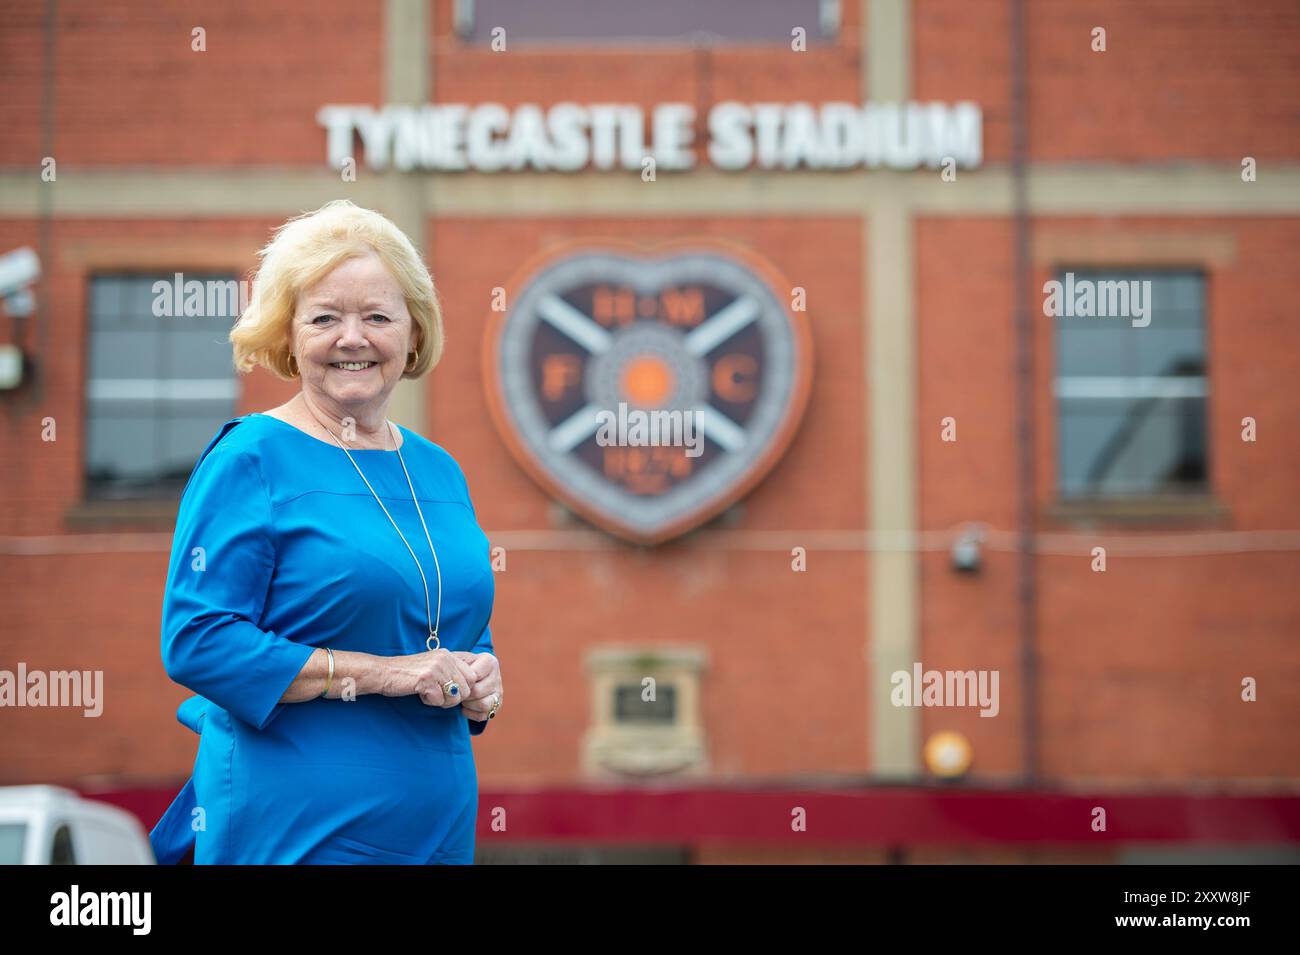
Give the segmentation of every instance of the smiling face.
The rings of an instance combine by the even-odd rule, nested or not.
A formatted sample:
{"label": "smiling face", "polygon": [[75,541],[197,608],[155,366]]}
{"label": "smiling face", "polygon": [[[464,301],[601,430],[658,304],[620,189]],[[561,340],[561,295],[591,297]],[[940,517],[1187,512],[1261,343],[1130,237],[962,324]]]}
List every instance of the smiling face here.
{"label": "smiling face", "polygon": [[416,347],[412,321],[401,288],[376,254],[370,254],[345,260],[315,284],[300,292],[292,326],[292,352],[296,357],[304,392],[313,402],[334,411],[338,417],[350,414],[361,419],[366,411],[382,414],[392,391],[404,372],[410,351]]}

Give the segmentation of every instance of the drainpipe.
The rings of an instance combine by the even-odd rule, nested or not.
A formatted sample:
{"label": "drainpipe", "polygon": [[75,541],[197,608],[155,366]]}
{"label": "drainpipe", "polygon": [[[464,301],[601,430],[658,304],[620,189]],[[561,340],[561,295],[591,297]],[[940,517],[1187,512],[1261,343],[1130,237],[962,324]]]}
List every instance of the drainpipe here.
{"label": "drainpipe", "polygon": [[[52,247],[53,197],[56,183],[38,182],[38,229],[37,250],[42,274],[33,290],[35,307],[22,321],[22,332],[14,336],[23,352],[30,356],[33,377],[24,411],[40,410],[46,395],[52,360],[50,345],[50,328],[53,318],[50,302],[54,266]],[[56,130],[55,126],[56,50],[58,15],[58,0],[47,0],[43,30],[43,49],[41,127],[42,159],[54,156]]]}
{"label": "drainpipe", "polygon": [[1016,347],[1016,430],[1018,461],[1018,560],[1017,589],[1021,668],[1023,691],[1023,769],[1026,786],[1035,786],[1039,777],[1039,739],[1037,642],[1037,594],[1035,545],[1036,473],[1034,420],[1035,408],[1033,334],[1029,304],[1031,297],[1030,229],[1026,181],[1028,128],[1027,52],[1024,0],[1011,0],[1011,170],[1013,186],[1014,232],[1013,317]]}

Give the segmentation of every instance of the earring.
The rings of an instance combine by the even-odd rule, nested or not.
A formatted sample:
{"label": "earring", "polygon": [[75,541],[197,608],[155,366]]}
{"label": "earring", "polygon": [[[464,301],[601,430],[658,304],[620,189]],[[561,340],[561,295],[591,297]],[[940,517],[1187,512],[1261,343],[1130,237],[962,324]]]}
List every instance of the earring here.
{"label": "earring", "polygon": [[406,370],[409,371],[418,363],[419,357],[418,349],[408,353],[408,356],[413,356],[407,361]]}
{"label": "earring", "polygon": [[290,373],[292,377],[296,377],[300,374],[297,362],[296,356],[291,352],[289,356]]}

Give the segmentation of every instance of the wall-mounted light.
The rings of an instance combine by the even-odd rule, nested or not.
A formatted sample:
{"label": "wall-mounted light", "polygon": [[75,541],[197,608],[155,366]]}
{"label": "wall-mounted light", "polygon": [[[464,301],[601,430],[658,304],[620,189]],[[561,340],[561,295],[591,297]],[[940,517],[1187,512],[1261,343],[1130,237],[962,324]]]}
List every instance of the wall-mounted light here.
{"label": "wall-mounted light", "polygon": [[927,767],[931,773],[937,776],[950,779],[960,777],[966,773],[972,763],[972,749],[970,743],[962,734],[952,731],[941,731],[931,735],[924,746],[924,757]]}

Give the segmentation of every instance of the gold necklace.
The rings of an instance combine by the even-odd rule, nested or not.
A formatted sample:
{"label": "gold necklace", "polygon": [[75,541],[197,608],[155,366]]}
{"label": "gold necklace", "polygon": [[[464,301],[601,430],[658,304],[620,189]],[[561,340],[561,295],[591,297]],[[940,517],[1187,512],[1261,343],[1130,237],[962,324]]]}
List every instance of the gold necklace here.
{"label": "gold necklace", "polygon": [[419,560],[402,532],[347,449],[330,428],[324,425],[308,405],[309,411],[323,429],[327,431],[347,456],[407,548],[416,564],[420,573],[426,600],[426,615],[429,622],[429,635],[426,641],[426,648],[430,651],[440,649],[440,641],[437,632],[440,621],[441,597],[441,579],[439,562],[434,548],[399,447],[398,446],[391,422],[385,421],[411,492],[412,497],[434,559],[438,582],[437,623],[430,614],[430,604],[426,578]]}

